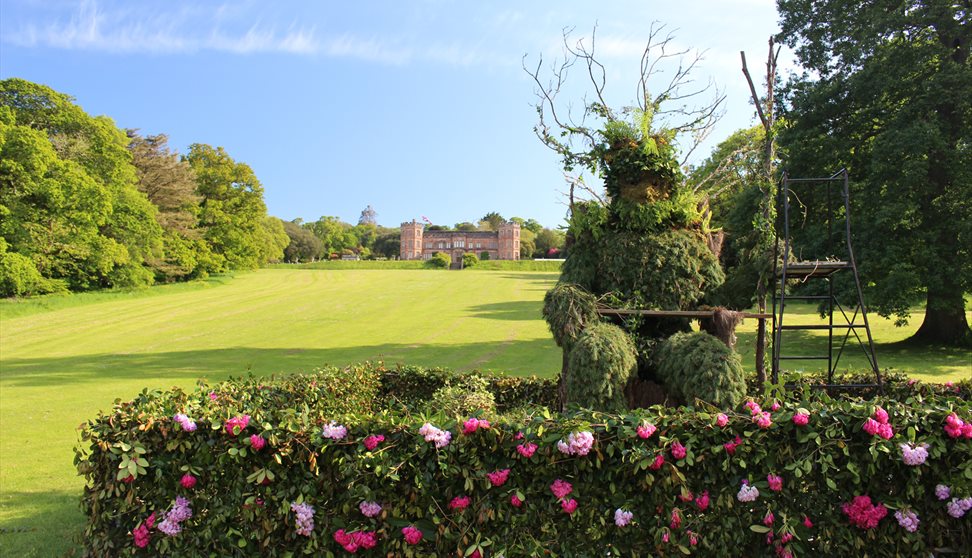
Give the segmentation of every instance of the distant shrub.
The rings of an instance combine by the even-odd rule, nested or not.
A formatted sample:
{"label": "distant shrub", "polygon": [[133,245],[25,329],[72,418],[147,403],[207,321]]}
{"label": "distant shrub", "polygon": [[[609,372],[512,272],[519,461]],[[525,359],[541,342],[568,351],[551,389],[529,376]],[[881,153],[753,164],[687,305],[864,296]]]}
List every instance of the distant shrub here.
{"label": "distant shrub", "polygon": [[1,251],[0,256],[0,296],[25,296],[67,291],[63,282],[44,278],[40,273],[31,259],[19,253]]}
{"label": "distant shrub", "polygon": [[490,256],[489,252],[483,251],[485,252],[481,252],[480,256],[480,260],[485,261],[486,261],[490,260]]}
{"label": "distant shrub", "polygon": [[597,301],[593,295],[577,285],[568,283],[560,283],[545,294],[544,300],[543,315],[553,335],[557,345],[568,350],[588,324],[597,323],[599,319],[597,312]]}
{"label": "distant shrub", "polygon": [[474,415],[490,418],[495,416],[496,405],[494,396],[489,390],[489,385],[486,379],[477,375],[467,375],[461,377],[460,381],[437,390],[433,395],[429,409],[436,412],[441,412],[450,417],[458,417]]}
{"label": "distant shrub", "polygon": [[446,269],[451,266],[451,257],[447,253],[435,252],[430,259],[425,262],[425,268]]}
{"label": "distant shrub", "polygon": [[697,398],[723,408],[730,408],[742,401],[746,393],[745,375],[739,356],[721,341],[713,336],[703,332],[677,333],[658,345],[656,356],[657,370],[661,380],[673,394],[690,402]]}
{"label": "distant shrub", "polygon": [[587,326],[570,349],[566,381],[567,399],[569,403],[597,410],[617,411],[625,409],[624,387],[637,365],[635,346],[625,331],[615,325],[597,322]]}
{"label": "distant shrub", "polygon": [[462,258],[462,264],[464,268],[474,267],[480,263],[480,259],[473,253],[465,253]]}

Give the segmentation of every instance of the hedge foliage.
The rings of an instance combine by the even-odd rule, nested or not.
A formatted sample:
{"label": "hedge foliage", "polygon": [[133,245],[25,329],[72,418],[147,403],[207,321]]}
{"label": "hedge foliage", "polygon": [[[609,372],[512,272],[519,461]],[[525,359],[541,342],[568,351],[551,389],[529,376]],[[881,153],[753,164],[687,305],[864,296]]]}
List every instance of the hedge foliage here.
{"label": "hedge foliage", "polygon": [[618,326],[606,323],[593,323],[583,330],[570,350],[565,384],[566,388],[567,401],[582,407],[601,410],[620,411],[626,408],[624,389],[629,377],[637,371],[636,349],[629,336]]}
{"label": "hedge foliage", "polygon": [[744,371],[739,355],[717,338],[705,332],[690,332],[688,333],[677,333],[660,344],[656,356],[657,364],[656,369],[661,380],[672,389],[674,395],[684,400],[691,401],[697,398],[720,407],[732,407],[738,405],[746,394],[746,384]]}
{"label": "hedge foliage", "polygon": [[[366,556],[508,556],[756,556],[787,552],[797,556],[907,556],[972,552],[972,510],[959,519],[947,511],[972,493],[972,439],[950,437],[943,428],[950,415],[972,422],[972,407],[965,399],[917,393],[899,401],[878,398],[871,402],[832,399],[809,388],[796,394],[769,393],[758,401],[772,422],[763,429],[754,421],[756,411],[742,406],[725,411],[725,427],[715,409],[655,408],[618,415],[578,410],[554,416],[541,408],[512,424],[457,420],[413,410],[405,403],[435,392],[453,373],[409,367],[390,371],[372,364],[277,379],[250,379],[200,386],[194,391],[144,392],[84,425],[76,462],[87,483],[81,503],[88,520],[82,543],[86,556],[344,556],[349,547]],[[841,506],[862,495],[889,508],[873,529],[854,526]],[[553,387],[533,380],[507,385],[493,376],[489,383],[498,402],[512,403],[495,390],[530,398]],[[905,465],[901,444],[927,444],[927,458],[922,465]],[[882,419],[881,406],[894,433],[890,440],[864,431],[869,419]],[[909,533],[894,519],[894,511],[917,513],[918,529]],[[403,528],[415,526],[423,537],[414,546],[406,542]],[[760,492],[753,502],[739,501],[746,483]],[[938,484],[950,487],[947,499],[936,497]],[[809,415],[805,426],[792,420],[797,413]],[[773,410],[773,396],[783,404]]]}

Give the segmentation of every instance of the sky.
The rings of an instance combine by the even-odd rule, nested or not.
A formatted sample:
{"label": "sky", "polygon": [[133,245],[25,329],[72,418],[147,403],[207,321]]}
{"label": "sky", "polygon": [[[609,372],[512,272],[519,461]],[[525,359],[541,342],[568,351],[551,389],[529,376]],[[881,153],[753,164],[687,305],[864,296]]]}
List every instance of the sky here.
{"label": "sky", "polygon": [[[236,2],[0,0],[0,78],[21,77],[73,96],[89,114],[111,116],[119,127],[139,129],[144,134],[167,134],[172,149],[184,153],[193,142],[221,146],[236,160],[250,165],[263,185],[269,213],[286,220],[332,215],[355,224],[366,205],[374,206],[379,224],[390,226],[425,217],[437,225],[476,221],[489,212],[534,219],[551,228],[564,225],[566,184],[559,158],[536,138],[535,84],[522,66],[533,68],[543,59],[542,77],[551,78],[551,62],[563,58],[563,30],[572,29],[570,44],[589,44],[596,27],[594,51],[606,69],[606,99],[614,107],[635,104],[639,61],[653,24],[672,34],[671,49],[704,54],[692,77],[698,85],[713,81],[725,95],[724,116],[688,161],[696,164],[733,131],[757,122],[738,56],[745,50],[751,71],[761,90],[769,36],[779,31],[773,0],[589,1],[544,2],[417,0],[359,1],[240,1]],[[575,108],[584,102],[586,74],[574,68],[559,99]],[[647,87],[659,91],[676,67],[662,65]],[[783,49],[781,70],[792,67],[790,54]]]}

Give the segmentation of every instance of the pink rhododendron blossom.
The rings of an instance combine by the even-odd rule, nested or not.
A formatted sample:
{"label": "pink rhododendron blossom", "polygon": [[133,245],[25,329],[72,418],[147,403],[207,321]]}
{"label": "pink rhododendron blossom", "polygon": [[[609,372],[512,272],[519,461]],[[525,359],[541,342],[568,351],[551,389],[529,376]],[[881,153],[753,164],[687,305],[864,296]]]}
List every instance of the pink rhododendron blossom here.
{"label": "pink rhododendron blossom", "polygon": [[636,431],[638,436],[643,439],[648,439],[656,432],[657,428],[656,426],[650,423],[646,423],[637,427]]}
{"label": "pink rhododendron blossom", "polygon": [[559,440],[557,443],[557,447],[560,452],[564,454],[570,454],[570,449],[566,442],[562,441],[564,440]]}
{"label": "pink rhododendron blossom", "polygon": [[793,538],[794,537],[792,533],[788,532],[785,532],[781,537],[781,542],[782,544],[786,544],[790,542]]}
{"label": "pink rhododendron blossom", "polygon": [[936,497],[940,500],[945,500],[949,498],[951,494],[950,486],[939,484],[935,488],[935,493]]}
{"label": "pink rhododendron blossom", "polygon": [[342,425],[337,424],[335,421],[331,421],[322,428],[322,437],[328,439],[339,440],[345,438],[347,435],[347,429]]}
{"label": "pink rhododendron blossom", "polygon": [[670,528],[674,530],[680,528],[682,523],[682,519],[679,508],[674,508],[671,513],[670,520]]}
{"label": "pink rhododendron blossom", "polygon": [[868,418],[865,422],[863,426],[863,430],[867,433],[873,436],[877,434],[880,425],[877,421],[872,418]]}
{"label": "pink rhododendron blossom", "polygon": [[521,431],[514,436],[514,440],[519,441],[519,440],[523,440],[525,436],[523,432]]}
{"label": "pink rhododendron blossom", "polygon": [[887,411],[882,408],[883,407],[878,406],[875,410],[873,416],[878,423],[883,424],[889,424],[889,417]]}
{"label": "pink rhododendron blossom", "polygon": [[511,505],[512,505],[517,508],[519,508],[523,505],[524,501],[516,494],[512,494],[510,499]]}
{"label": "pink rhododendron blossom", "polygon": [[470,554],[469,558],[482,558],[482,556],[479,550],[477,549],[475,550],[474,550],[472,554]]}
{"label": "pink rhododendron blossom", "polygon": [[501,469],[486,475],[488,479],[492,486],[497,487],[501,486],[507,482],[510,473],[510,469]]}
{"label": "pink rhododendron blossom", "polygon": [[125,483],[128,484],[132,484],[135,480],[135,476],[130,474],[121,480]]}
{"label": "pink rhododendron blossom", "polygon": [[742,444],[743,442],[740,436],[737,435],[734,440],[723,444],[724,449],[726,450],[727,454],[732,455],[734,454],[738,446]]}
{"label": "pink rhododendron blossom", "polygon": [[772,526],[775,521],[775,517],[773,513],[771,512],[767,512],[763,519],[763,524],[766,526]]}
{"label": "pink rhododendron blossom", "polygon": [[912,533],[916,532],[920,521],[916,513],[911,510],[900,510],[895,512],[894,516],[898,522],[899,525],[907,531]]}
{"label": "pink rhododendron blossom", "polygon": [[924,463],[928,456],[928,445],[923,443],[916,446],[910,444],[899,444],[902,452],[902,459],[905,464],[911,466],[919,466]]}
{"label": "pink rhododendron blossom", "polygon": [[250,420],[250,415],[243,415],[229,419],[225,423],[225,429],[228,435],[237,435],[246,428]]}
{"label": "pink rhododendron blossom", "polygon": [[694,500],[694,494],[690,491],[685,491],[678,496],[679,499],[684,502],[690,502]]}
{"label": "pink rhododendron blossom", "polygon": [[266,440],[262,436],[254,434],[250,436],[251,447],[256,451],[260,451],[266,444]]}
{"label": "pink rhododendron blossom", "polygon": [[588,431],[574,432],[569,434],[566,443],[562,440],[557,444],[559,450],[563,453],[570,455],[586,456],[590,451],[594,443],[594,437],[592,433]]}
{"label": "pink rhododendron blossom", "polygon": [[186,489],[191,489],[195,487],[197,483],[197,479],[192,474],[186,473],[181,477],[180,482],[181,486]]}
{"label": "pink rhododendron blossom", "polygon": [[379,503],[372,501],[363,501],[359,503],[359,509],[364,516],[371,518],[377,517],[382,511],[382,507]]}
{"label": "pink rhododendron blossom", "polygon": [[651,470],[658,470],[665,464],[665,459],[663,454],[657,454],[652,464],[649,466]]}
{"label": "pink rhododendron blossom", "polygon": [[527,443],[525,444],[519,444],[516,449],[517,453],[525,458],[531,458],[534,454],[538,446],[534,443]]}
{"label": "pink rhododendron blossom", "polygon": [[173,420],[181,426],[182,430],[188,432],[192,432],[196,430],[197,426],[195,422],[191,420],[188,416],[182,413],[178,413],[173,416]]}
{"label": "pink rhododendron blossom", "polygon": [[721,428],[726,426],[729,420],[727,415],[723,413],[719,413],[716,418],[716,425]]}
{"label": "pink rhododendron blossom", "polygon": [[893,427],[889,424],[880,424],[878,430],[878,435],[882,438],[886,440],[891,439],[894,435]]}
{"label": "pink rhododendron blossom", "polygon": [[671,453],[673,457],[677,460],[685,458],[687,453],[686,448],[682,444],[676,441],[671,444]]}
{"label": "pink rhododendron blossom", "polygon": [[709,492],[706,490],[700,495],[695,499],[695,503],[700,511],[704,511],[708,508],[710,501]]}
{"label": "pink rhododendron blossom", "polygon": [[754,414],[762,411],[760,407],[754,400],[749,400],[743,405],[748,409]]}
{"label": "pink rhododendron blossom", "polygon": [[218,399],[218,395],[214,392],[210,392],[209,394],[209,398],[211,401],[215,401]]}
{"label": "pink rhododendron blossom", "polygon": [[468,496],[459,496],[452,499],[449,505],[450,509],[461,511],[465,509],[469,506],[471,502],[471,498]]}
{"label": "pink rhododendron blossom", "polygon": [[813,524],[809,517],[805,515],[802,522],[805,527],[809,529],[809,528],[813,528]]}
{"label": "pink rhododendron blossom", "polygon": [[465,421],[463,425],[463,429],[462,433],[465,435],[469,435],[476,432],[479,428],[489,428],[489,424],[486,420],[481,421],[479,418],[471,417]]}
{"label": "pink rhododendron blossom", "polygon": [[782,477],[774,474],[769,474],[767,477],[768,484],[770,489],[776,492],[780,492],[783,487],[783,482]]}
{"label": "pink rhododendron blossom", "polygon": [[619,508],[614,512],[614,521],[617,527],[624,527],[630,524],[633,518],[633,513]]}
{"label": "pink rhododendron blossom", "polygon": [[383,435],[370,435],[363,440],[363,444],[368,451],[373,451],[380,443],[384,442],[385,438]]}
{"label": "pink rhododendron blossom", "polygon": [[780,408],[780,404],[776,401],[774,401],[771,406],[770,409],[772,412],[775,412],[779,410]]}
{"label": "pink rhododendron blossom", "polygon": [[663,533],[662,541],[665,543],[668,543],[670,539],[669,533],[667,531]]}
{"label": "pink rhododendron blossom", "polygon": [[151,537],[150,530],[154,525],[155,521],[155,513],[153,512],[141,524],[132,531],[134,545],[139,548],[145,548],[148,546]]}
{"label": "pink rhododendron blossom", "polygon": [[962,427],[962,434],[964,438],[968,439],[972,439],[972,423],[965,423]]}
{"label": "pink rhododendron blossom", "polygon": [[348,533],[342,528],[334,533],[333,538],[339,544],[349,553],[356,553],[358,549],[370,549],[377,545],[377,537],[374,532],[360,531]]}
{"label": "pink rhododendron blossom", "polygon": [[419,429],[418,433],[423,436],[427,442],[433,442],[436,448],[440,449],[448,445],[451,440],[451,432],[447,430],[442,430],[428,423],[426,423]]}
{"label": "pink rhododendron blossom", "polygon": [[953,498],[946,506],[949,515],[957,519],[962,518],[969,509],[972,509],[972,497],[960,498]]}
{"label": "pink rhododendron blossom", "polygon": [[169,536],[174,536],[179,534],[182,530],[181,523],[186,520],[192,517],[192,512],[189,500],[182,497],[177,497],[174,505],[166,514],[158,526],[159,530]]}
{"label": "pink rhododendron blossom", "polygon": [[809,420],[809,414],[797,411],[799,412],[794,414],[792,420],[795,425],[800,426],[804,426],[808,424]]}
{"label": "pink rhododendron blossom", "polygon": [[771,414],[768,412],[761,412],[754,415],[752,420],[762,429],[768,429],[772,424]]}
{"label": "pink rhododendron blossom", "polygon": [[567,499],[561,501],[561,506],[564,512],[569,515],[573,514],[576,510],[578,506],[578,502],[574,499]]}
{"label": "pink rhododendron blossom", "polygon": [[866,495],[855,496],[852,501],[847,503],[842,504],[841,509],[849,518],[851,524],[865,530],[874,528],[887,514],[887,508],[881,503],[872,504],[870,497]]}
{"label": "pink rhododendron blossom", "polygon": [[689,542],[690,546],[696,546],[698,543],[698,538],[697,534],[693,532],[689,532],[688,534],[689,538]]}
{"label": "pink rhododendron blossom", "polygon": [[945,424],[944,428],[947,435],[951,438],[968,437],[972,437],[972,429],[969,429],[971,435],[966,435],[966,428],[967,424],[953,412],[948,415],[945,420]]}
{"label": "pink rhododendron blossom", "polygon": [[556,479],[550,486],[550,490],[558,499],[562,499],[571,493],[573,489],[571,484],[568,482],[560,479]]}
{"label": "pink rhododendron blossom", "polygon": [[423,535],[421,531],[413,526],[408,526],[401,529],[405,541],[410,545],[415,545],[422,541]]}
{"label": "pink rhododendron blossom", "polygon": [[759,491],[757,487],[750,485],[744,481],[740,489],[737,494],[737,499],[741,502],[751,502],[756,500],[759,496]]}

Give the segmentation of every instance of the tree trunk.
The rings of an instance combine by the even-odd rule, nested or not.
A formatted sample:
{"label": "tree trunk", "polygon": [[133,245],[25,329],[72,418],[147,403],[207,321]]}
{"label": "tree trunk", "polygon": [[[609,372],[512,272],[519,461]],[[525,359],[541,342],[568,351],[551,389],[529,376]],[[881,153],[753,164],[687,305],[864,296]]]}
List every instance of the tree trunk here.
{"label": "tree trunk", "polygon": [[964,300],[960,290],[958,293],[946,293],[929,290],[924,320],[917,331],[909,340],[925,344],[941,345],[972,348],[972,335],[964,307]]}

